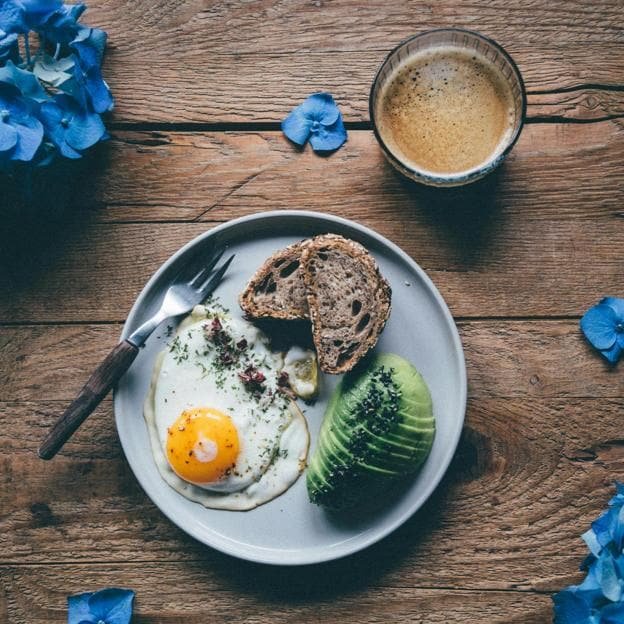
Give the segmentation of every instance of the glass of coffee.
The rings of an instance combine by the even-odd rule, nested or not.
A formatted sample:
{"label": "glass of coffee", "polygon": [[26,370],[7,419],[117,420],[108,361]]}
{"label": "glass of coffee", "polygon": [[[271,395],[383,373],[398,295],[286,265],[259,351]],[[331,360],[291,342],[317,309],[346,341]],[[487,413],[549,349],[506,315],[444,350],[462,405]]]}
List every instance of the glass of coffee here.
{"label": "glass of coffee", "polygon": [[389,162],[407,177],[430,186],[448,187],[466,184],[480,179],[499,165],[514,145],[522,128],[526,110],[526,94],[522,77],[514,61],[500,45],[478,33],[461,29],[441,29],[426,32],[409,38],[391,51],[379,70],[371,88],[369,103],[374,132]]}

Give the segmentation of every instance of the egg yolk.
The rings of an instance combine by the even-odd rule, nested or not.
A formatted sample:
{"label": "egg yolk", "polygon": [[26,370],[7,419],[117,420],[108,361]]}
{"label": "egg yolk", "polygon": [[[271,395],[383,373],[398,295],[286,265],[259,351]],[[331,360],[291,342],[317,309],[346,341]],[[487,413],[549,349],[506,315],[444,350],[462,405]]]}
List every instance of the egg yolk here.
{"label": "egg yolk", "polygon": [[216,409],[203,407],[185,410],[167,431],[167,458],[172,468],[179,477],[191,483],[202,485],[214,483],[234,469],[239,451],[239,441],[237,429],[229,416]]}

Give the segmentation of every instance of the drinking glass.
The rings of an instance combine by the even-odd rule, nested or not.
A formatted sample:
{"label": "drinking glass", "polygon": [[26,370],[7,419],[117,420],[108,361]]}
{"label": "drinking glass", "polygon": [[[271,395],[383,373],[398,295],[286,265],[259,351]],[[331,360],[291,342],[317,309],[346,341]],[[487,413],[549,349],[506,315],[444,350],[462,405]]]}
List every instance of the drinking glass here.
{"label": "drinking glass", "polygon": [[[526,113],[526,93],[522,77],[517,66],[509,54],[496,42],[476,32],[457,28],[448,28],[428,31],[413,36],[402,42],[390,52],[378,71],[372,85],[369,100],[369,110],[374,132],[386,158],[397,170],[412,180],[431,186],[440,187],[448,187],[457,186],[473,182],[482,178],[501,164],[516,142],[522,129]],[[385,87],[392,78],[397,67],[416,53],[424,50],[447,46],[474,51],[494,64],[508,82],[513,97],[512,131],[487,161],[478,167],[464,172],[440,175],[419,169],[411,163],[406,162],[393,152],[380,133],[378,125],[378,116]]]}

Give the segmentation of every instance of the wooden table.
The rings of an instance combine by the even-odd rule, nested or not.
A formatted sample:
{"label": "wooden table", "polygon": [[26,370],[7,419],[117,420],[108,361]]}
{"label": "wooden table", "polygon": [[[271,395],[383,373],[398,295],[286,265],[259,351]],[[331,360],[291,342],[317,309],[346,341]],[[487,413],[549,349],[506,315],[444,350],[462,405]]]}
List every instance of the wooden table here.
{"label": "wooden table", "polygon": [[[135,623],[403,622],[542,623],[551,621],[551,593],[581,578],[577,570],[586,550],[579,536],[611,497],[613,479],[624,479],[623,405],[624,373],[609,368],[586,344],[577,325],[583,312],[605,294],[624,296],[624,5],[621,0],[443,2],[267,0],[253,2],[182,0],[92,0],[86,20],[107,30],[111,38],[104,71],[118,102],[109,124],[114,137],[70,184],[75,192],[73,210],[4,219],[2,243],[6,252],[0,279],[0,623],[64,623],[66,595],[115,584],[137,590]],[[387,540],[349,559],[315,567],[290,569],[265,567],[235,560],[194,542],[167,520],[143,493],[124,460],[115,430],[110,397],[52,463],[41,462],[34,452],[46,429],[118,337],[124,317],[148,276],[184,242],[225,220],[258,211],[289,208],[320,210],[357,220],[397,242],[428,272],[449,304],[462,334],[469,376],[469,402],[464,435],[450,471],[426,507]],[[499,40],[518,61],[529,92],[528,124],[504,168],[480,185],[445,193],[428,191],[400,179],[385,162],[370,130],[366,99],[375,70],[391,46],[414,32],[442,26],[465,26]],[[328,159],[296,150],[282,137],[278,123],[294,105],[318,89],[334,93],[350,131],[347,145]]]}

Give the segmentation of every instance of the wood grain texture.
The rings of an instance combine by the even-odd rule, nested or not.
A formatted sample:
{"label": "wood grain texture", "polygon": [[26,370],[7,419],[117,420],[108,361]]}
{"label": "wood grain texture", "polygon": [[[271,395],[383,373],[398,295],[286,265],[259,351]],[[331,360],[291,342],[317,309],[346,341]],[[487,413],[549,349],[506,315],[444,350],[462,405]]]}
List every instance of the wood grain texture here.
{"label": "wood grain texture", "polygon": [[[310,581],[306,587],[297,582],[297,575],[282,576],[270,568],[249,568],[250,579],[233,579],[229,588],[213,585],[213,571],[200,564],[181,561],[177,563],[154,563],[134,567],[126,565],[56,566],[48,569],[32,566],[0,568],[0,618],[5,616],[7,622],[27,622],[31,624],[60,624],[66,622],[66,593],[81,592],[84,588],[111,585],[131,586],[138,592],[132,624],[200,624],[222,622],[237,624],[269,624],[293,622],[324,622],[374,624],[416,622],[420,624],[475,622],[488,622],[494,624],[543,624],[548,621],[551,604],[549,596],[502,592],[457,592],[442,590],[371,586],[355,581],[361,571],[355,566],[348,576],[354,580],[340,593],[330,584],[331,578],[308,575]],[[226,577],[230,576],[226,565],[221,573]]]}
{"label": "wood grain texture", "polygon": [[[619,421],[622,399],[474,398],[469,401],[466,425],[458,451],[446,478],[426,506],[393,535],[353,558],[308,568],[273,568],[240,562],[199,544],[169,522],[144,495],[123,458],[114,427],[110,401],[106,401],[52,462],[37,461],[35,451],[39,437],[57,409],[58,401],[0,402],[1,443],[4,450],[0,506],[4,511],[0,520],[0,576],[5,565],[75,563],[90,564],[131,562],[131,573],[154,564],[201,562],[205,587],[216,591],[251,590],[264,578],[258,597],[269,587],[293,593],[333,588],[336,597],[345,596],[359,583],[388,588],[427,587],[551,592],[579,579],[578,566],[587,550],[580,536],[612,495],[612,480],[624,477],[624,449]],[[74,585],[58,583],[62,591],[70,591]]]}
{"label": "wood grain texture", "polygon": [[[0,322],[122,321],[145,281],[171,253],[218,222],[263,210],[297,208],[338,214],[372,227],[404,248],[432,277],[457,317],[580,315],[603,293],[617,294],[621,289],[622,259],[614,250],[624,246],[623,197],[624,122],[613,121],[586,125],[540,124],[528,127],[504,168],[479,184],[455,191],[434,192],[404,181],[386,164],[370,131],[352,131],[346,148],[326,160],[308,151],[300,155],[277,133],[123,133],[112,143],[102,175],[76,195],[81,204],[69,215],[55,220],[43,211],[30,221],[22,218],[4,228],[5,246],[14,249],[0,274]],[[146,221],[175,219],[181,223],[154,223]],[[101,209],[93,212],[85,208],[96,205]]]}
{"label": "wood grain texture", "polygon": [[320,158],[308,148],[302,152],[291,145],[280,132],[217,132],[211,133],[117,132],[113,141],[105,148],[98,163],[101,173],[76,195],[80,207],[98,207],[98,218],[117,221],[162,220],[223,220],[261,210],[298,208],[333,212],[352,218],[404,219],[421,228],[437,218],[446,226],[453,216],[467,212],[482,223],[515,215],[514,227],[521,221],[619,216],[624,185],[619,169],[624,156],[624,121],[614,120],[593,124],[537,124],[525,126],[518,143],[503,168],[479,184],[448,191],[432,191],[404,180],[387,164],[371,131],[351,131],[346,146],[328,158]]}
{"label": "wood grain texture", "polygon": [[[347,120],[368,120],[367,97],[375,72],[389,50],[401,40],[417,32],[433,28],[458,26],[478,30],[502,43],[517,60],[529,90],[554,90],[590,84],[624,85],[624,52],[621,45],[621,2],[609,0],[589,4],[581,1],[531,2],[492,0],[472,4],[456,0],[442,4],[415,0],[400,2],[342,0],[329,2],[265,0],[251,4],[190,0],[161,2],[118,0],[91,4],[87,20],[109,31],[109,45],[104,72],[117,99],[115,121],[201,122],[278,121],[296,104],[314,91],[329,90],[337,97]],[[612,95],[596,91],[601,106],[611,111]],[[581,106],[567,113],[583,118],[592,113]],[[540,109],[533,114],[559,115],[554,110]]]}
{"label": "wood grain texture", "polygon": [[54,424],[45,437],[38,450],[39,458],[47,460],[51,460],[88,416],[95,410],[102,400],[113,388],[130,367],[139,352],[139,348],[125,339],[118,343],[95,369],[76,397]]}
{"label": "wood grain texture", "polygon": [[[624,116],[624,56],[621,0],[569,0],[403,1],[369,0],[225,0],[92,0],[85,21],[108,30],[110,37],[104,72],[116,97],[117,108],[108,121],[114,138],[82,166],[37,182],[42,205],[31,211],[16,200],[4,178],[0,198],[0,574],[0,623],[66,623],[66,594],[115,585],[137,590],[134,624],[311,622],[544,624],[552,619],[550,594],[582,578],[577,569],[587,550],[579,537],[611,497],[613,480],[624,480],[624,444],[621,431],[624,378],[595,355],[579,333],[577,317],[604,293],[622,295]],[[143,493],[125,461],[114,426],[109,396],[52,462],[39,461],[35,452],[48,427],[120,336],[121,322],[146,280],[161,263],[189,239],[226,220],[263,210],[295,208],[330,212],[362,222],[397,242],[427,270],[458,317],[469,373],[469,401],[465,428],[455,459],[439,488],[421,511],[383,542],[348,559],[302,569],[267,567],[236,560],[198,544],[168,521]],[[468,26],[500,41],[518,62],[529,91],[528,124],[504,168],[478,185],[450,192],[432,192],[402,180],[385,162],[369,128],[367,97],[374,73],[390,48],[413,32],[444,26]],[[294,149],[283,137],[277,124],[295,104],[317,89],[333,92],[350,127],[348,145],[328,159]]]}
{"label": "wood grain texture", "polygon": [[[526,321],[483,320],[458,323],[468,366],[469,392],[472,397],[528,398],[533,397],[573,398],[594,397],[615,398],[624,396],[624,379],[617,369],[598,358],[581,334],[577,321]],[[118,341],[120,327],[116,325],[73,325],[8,326],[0,329],[0,378],[4,379],[0,391],[0,401],[71,400],[82,386],[95,367]]]}
{"label": "wood grain texture", "polygon": [[599,89],[589,87],[567,91],[529,94],[528,98],[529,118],[533,120],[539,119],[553,121],[557,119],[581,121],[599,121],[617,117],[624,117],[624,89]]}

